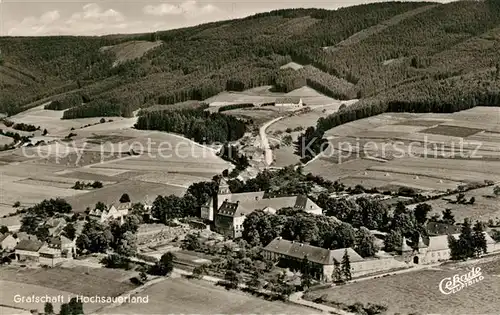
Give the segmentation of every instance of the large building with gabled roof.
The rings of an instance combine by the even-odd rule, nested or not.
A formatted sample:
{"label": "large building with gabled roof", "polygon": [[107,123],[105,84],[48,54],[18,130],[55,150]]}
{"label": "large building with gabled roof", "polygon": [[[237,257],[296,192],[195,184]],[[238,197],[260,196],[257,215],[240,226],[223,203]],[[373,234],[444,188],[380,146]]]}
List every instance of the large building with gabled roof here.
{"label": "large building with gabled roof", "polygon": [[355,272],[356,264],[365,260],[355,251],[351,248],[346,248],[331,250],[294,241],[286,240],[278,236],[263,249],[263,256],[268,259],[275,261],[279,261],[288,266],[298,266],[305,258],[310,263],[315,277],[320,280],[327,281],[331,281],[335,263],[341,264],[343,257],[347,252],[351,266],[351,272]]}
{"label": "large building with gabled roof", "polygon": [[303,195],[269,198],[264,198],[264,192],[251,192],[235,194],[230,193],[227,183],[221,179],[218,194],[209,200],[201,209],[201,217],[206,220],[213,222],[215,231],[228,237],[234,238],[241,237],[243,230],[243,223],[247,215],[257,210],[262,210],[267,212],[274,213],[283,208],[290,208],[309,213],[318,215],[322,215],[322,209],[308,197]]}

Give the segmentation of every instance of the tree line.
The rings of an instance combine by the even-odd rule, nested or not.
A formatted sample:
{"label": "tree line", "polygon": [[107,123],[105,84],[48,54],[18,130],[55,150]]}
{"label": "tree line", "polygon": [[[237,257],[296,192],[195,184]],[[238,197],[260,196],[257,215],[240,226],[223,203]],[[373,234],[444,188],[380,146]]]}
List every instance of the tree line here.
{"label": "tree line", "polygon": [[183,109],[173,112],[169,110],[148,111],[142,112],[137,121],[135,128],[143,130],[157,130],[181,134],[188,138],[200,143],[211,143],[216,142],[223,143],[237,140],[242,137],[246,130],[246,126],[244,122],[232,116],[215,113],[206,112],[204,107],[192,109]]}

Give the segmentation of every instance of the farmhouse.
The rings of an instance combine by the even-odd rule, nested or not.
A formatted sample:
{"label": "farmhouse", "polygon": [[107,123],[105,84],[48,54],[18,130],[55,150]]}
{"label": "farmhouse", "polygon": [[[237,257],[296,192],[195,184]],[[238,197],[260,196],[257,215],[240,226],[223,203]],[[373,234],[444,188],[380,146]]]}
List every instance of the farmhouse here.
{"label": "farmhouse", "polygon": [[50,236],[56,236],[60,234],[63,230],[66,225],[66,220],[63,218],[50,218],[50,219],[46,221],[44,225],[48,227]]}
{"label": "farmhouse", "polygon": [[263,249],[263,257],[276,261],[293,269],[298,268],[305,257],[312,264],[313,276],[318,279],[325,281],[331,281],[335,263],[340,264],[344,255],[346,250],[350,260],[351,266],[351,272],[355,272],[357,263],[363,261],[363,258],[351,248],[344,249],[330,250],[293,241],[285,240],[278,236]]}
{"label": "farmhouse", "polygon": [[[403,242],[401,252],[406,261],[415,264],[430,264],[448,260],[451,258],[451,251],[448,244],[448,235],[440,235],[436,236],[430,236],[427,243],[425,243],[421,236],[419,238],[418,251],[408,246],[406,238],[403,238]],[[495,252],[500,250],[500,246],[485,232],[482,233],[485,235],[487,246],[487,252],[490,253]],[[456,233],[451,235],[456,239],[458,239],[460,234]]]}
{"label": "farmhouse", "polygon": [[30,260],[33,261],[38,261],[39,259],[39,251],[43,244],[42,242],[35,240],[22,240],[16,245],[15,250],[15,255],[17,260],[22,261]]}
{"label": "farmhouse", "polygon": [[75,241],[72,241],[64,236],[59,236],[57,237],[53,237],[49,239],[48,243],[42,246],[39,251],[39,260],[40,264],[44,265],[53,266],[68,259],[72,259],[76,252],[76,246]]}
{"label": "farmhouse", "polygon": [[92,219],[96,220],[101,223],[107,222],[109,220],[119,219],[119,220],[123,221],[123,218],[128,214],[129,208],[129,203],[125,203],[125,204],[112,205],[106,210],[95,209],[90,211],[88,216]]}
{"label": "farmhouse", "polygon": [[11,234],[7,233],[3,234],[0,234],[0,249],[3,250],[10,251],[14,249],[16,247],[17,243],[17,239],[12,236]]}
{"label": "farmhouse", "polygon": [[297,97],[284,97],[282,98],[277,98],[275,102],[275,106],[282,107],[294,107],[298,108],[303,106],[303,102],[301,98]]}

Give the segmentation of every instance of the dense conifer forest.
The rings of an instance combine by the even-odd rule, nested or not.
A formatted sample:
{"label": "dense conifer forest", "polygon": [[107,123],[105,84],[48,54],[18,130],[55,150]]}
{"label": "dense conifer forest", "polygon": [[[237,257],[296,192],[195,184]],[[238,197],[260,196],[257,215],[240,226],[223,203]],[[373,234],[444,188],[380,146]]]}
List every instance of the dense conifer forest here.
{"label": "dense conifer forest", "polygon": [[[247,18],[205,24],[193,27],[147,34],[95,37],[0,37],[2,52],[0,64],[0,112],[13,114],[48,101],[47,109],[64,110],[64,119],[107,116],[130,116],[135,109],[159,104],[167,105],[190,100],[201,101],[220,92],[230,90],[239,91],[263,85],[274,85],[276,90],[285,92],[307,85],[329,96],[341,99],[360,98],[359,102],[343,111],[322,119],[303,136],[320,138],[325,131],[339,124],[388,111],[451,112],[479,105],[499,105],[499,90],[500,6],[496,0],[460,1],[444,4],[425,2],[388,2],[354,6],[331,11],[318,9],[287,9],[258,14]],[[132,40],[160,41],[164,44],[146,53],[143,57],[113,66],[115,56],[100,48]],[[164,113],[157,119],[149,114],[140,119],[138,125],[143,128],[177,129],[163,125]],[[223,119],[225,127],[230,119],[221,116],[205,117],[184,113],[179,115],[212,121]],[[281,66],[291,61],[305,66],[299,70],[279,70]],[[209,137],[212,141],[227,140],[234,136],[224,132]]]}

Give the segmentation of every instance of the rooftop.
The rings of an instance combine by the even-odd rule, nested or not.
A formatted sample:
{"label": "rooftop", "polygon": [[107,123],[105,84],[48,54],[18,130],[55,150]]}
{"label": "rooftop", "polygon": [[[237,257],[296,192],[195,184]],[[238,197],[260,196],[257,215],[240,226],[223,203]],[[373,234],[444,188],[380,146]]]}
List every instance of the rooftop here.
{"label": "rooftop", "polygon": [[[304,211],[308,211],[320,209],[321,208],[306,196],[304,195],[270,198],[263,198],[265,192],[258,192],[256,193],[247,193],[227,195],[219,195],[218,198],[222,198],[223,203],[218,212],[219,214],[227,214],[233,216],[238,216],[248,214],[256,210],[263,210],[267,208],[271,208],[277,210],[284,208],[292,208]],[[222,209],[225,202],[227,202],[224,209]],[[229,208],[233,209],[229,212],[225,210],[230,210]],[[224,210],[224,213],[220,211]]]}
{"label": "rooftop", "polygon": [[280,97],[282,98],[277,98],[275,102],[278,104],[299,104],[301,100],[301,98],[299,97]]}
{"label": "rooftop", "polygon": [[312,262],[324,265],[332,265],[336,262],[341,263],[341,262],[346,250],[351,262],[361,261],[364,259],[351,248],[347,248],[332,250],[301,243],[293,241],[285,240],[279,237],[269,243],[263,250],[299,259],[303,259],[305,257]]}
{"label": "rooftop", "polygon": [[16,245],[15,249],[18,250],[22,250],[36,252],[42,247],[43,243],[39,241],[35,240],[22,240]]}

